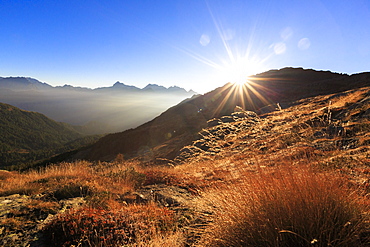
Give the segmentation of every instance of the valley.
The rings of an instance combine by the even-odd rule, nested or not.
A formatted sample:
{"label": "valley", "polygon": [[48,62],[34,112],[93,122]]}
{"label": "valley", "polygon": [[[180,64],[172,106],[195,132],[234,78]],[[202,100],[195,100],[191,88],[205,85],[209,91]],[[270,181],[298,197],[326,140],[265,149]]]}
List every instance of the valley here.
{"label": "valley", "polygon": [[38,112],[43,114],[55,121],[67,123],[75,126],[78,131],[86,135],[103,134],[122,131],[139,125],[154,118],[169,107],[180,102],[185,99],[194,96],[195,92],[186,90],[175,86],[167,88],[153,84],[149,84],[143,89],[117,82],[112,87],[102,87],[94,89],[87,88],[75,87],[68,85],[53,87],[47,84],[32,78],[20,77],[9,77],[5,78],[0,78],[0,102],[12,105],[24,110]]}

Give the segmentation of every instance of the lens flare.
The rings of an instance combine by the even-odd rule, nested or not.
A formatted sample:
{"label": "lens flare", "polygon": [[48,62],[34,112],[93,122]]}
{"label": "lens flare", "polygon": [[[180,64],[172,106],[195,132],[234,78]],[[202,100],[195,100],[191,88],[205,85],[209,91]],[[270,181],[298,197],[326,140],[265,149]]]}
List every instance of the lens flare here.
{"label": "lens flare", "polygon": [[[209,13],[219,37],[219,41],[213,36],[212,46],[208,36],[202,35],[200,43],[203,47],[214,48],[217,43],[218,49],[208,55],[202,54],[189,49],[176,47],[178,49],[198,61],[214,69],[214,73],[210,79],[214,81],[214,84],[229,83],[223,89],[222,99],[216,112],[222,112],[223,107],[236,104],[247,110],[255,110],[268,104],[268,96],[272,92],[268,92],[267,88],[259,84],[258,79],[252,77],[260,73],[266,71],[265,65],[270,58],[279,54],[283,54],[286,49],[286,45],[282,42],[275,44],[274,49],[259,42],[256,43],[256,39],[257,25],[252,25],[249,29],[234,27],[224,27],[224,23],[212,11],[209,2],[206,2],[208,7]],[[289,39],[292,33],[291,29],[287,28],[283,34],[284,39]]]}

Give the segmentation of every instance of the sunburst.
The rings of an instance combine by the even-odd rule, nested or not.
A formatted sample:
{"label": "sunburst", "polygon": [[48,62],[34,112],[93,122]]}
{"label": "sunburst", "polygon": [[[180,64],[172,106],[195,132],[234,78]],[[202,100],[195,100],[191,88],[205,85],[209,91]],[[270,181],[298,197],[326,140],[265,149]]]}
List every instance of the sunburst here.
{"label": "sunburst", "polygon": [[235,41],[233,43],[228,34],[227,30],[223,29],[223,25],[213,13],[207,2],[209,12],[223,45],[223,51],[222,48],[216,56],[220,60],[215,60],[209,57],[204,56],[185,48],[177,48],[195,59],[215,69],[214,77],[218,80],[228,84],[222,89],[229,91],[224,94],[224,98],[219,106],[219,111],[228,101],[233,100],[237,103],[242,104],[242,107],[252,109],[257,109],[260,105],[270,104],[266,96],[268,90],[263,86],[259,84],[258,79],[253,77],[253,76],[266,70],[264,64],[273,54],[269,52],[262,53],[263,47],[256,48],[253,42],[254,34],[252,31],[248,42],[242,42],[238,44],[244,44],[244,47],[237,46]]}

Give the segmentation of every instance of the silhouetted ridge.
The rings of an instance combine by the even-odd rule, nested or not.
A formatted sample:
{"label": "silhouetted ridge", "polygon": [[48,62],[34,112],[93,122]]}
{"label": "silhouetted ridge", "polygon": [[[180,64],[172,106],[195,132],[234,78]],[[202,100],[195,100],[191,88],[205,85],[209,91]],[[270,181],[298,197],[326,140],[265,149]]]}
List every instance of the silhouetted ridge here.
{"label": "silhouetted ridge", "polygon": [[370,85],[370,73],[363,73],[349,76],[344,74],[333,73],[329,71],[316,71],[311,69],[293,68],[285,68],[278,70],[273,70],[256,75],[252,80],[255,84],[253,89],[247,88],[243,90],[237,89],[235,85],[229,83],[208,93],[194,97],[170,108],[159,116],[148,122],[136,128],[119,133],[108,135],[102,138],[91,148],[89,152],[79,157],[95,160],[107,160],[114,159],[116,155],[120,153],[128,157],[145,156],[145,159],[165,158],[174,159],[182,147],[189,144],[196,136],[198,131],[207,126],[207,120],[213,118],[231,114],[236,106],[240,106],[246,110],[251,110],[259,113],[274,110],[277,103],[282,102],[286,105],[294,103],[293,101],[317,95],[334,93]]}

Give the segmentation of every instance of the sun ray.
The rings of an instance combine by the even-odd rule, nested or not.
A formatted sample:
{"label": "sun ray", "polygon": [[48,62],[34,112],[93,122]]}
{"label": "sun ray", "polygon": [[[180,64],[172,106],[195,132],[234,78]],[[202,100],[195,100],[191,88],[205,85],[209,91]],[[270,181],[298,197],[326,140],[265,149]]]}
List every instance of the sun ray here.
{"label": "sun ray", "polygon": [[209,13],[220,37],[226,51],[230,60],[233,61],[234,61],[234,55],[227,41],[227,39],[225,35],[225,30],[221,27],[221,22],[217,21],[208,3],[209,2],[206,2]]}
{"label": "sun ray", "polygon": [[[277,93],[262,85],[269,79],[265,78],[259,78],[257,74],[265,71],[264,64],[268,62],[275,54],[269,50],[269,47],[255,46],[254,42],[256,38],[256,33],[257,25],[253,25],[249,33],[244,33],[240,30],[247,42],[241,43],[237,46],[233,36],[228,36],[228,29],[225,29],[223,24],[218,16],[212,10],[210,3],[206,1],[208,11],[216,31],[221,42],[221,48],[216,54],[219,60],[214,60],[189,49],[176,47],[175,48],[196,60],[216,70],[213,75],[218,82],[229,83],[223,87],[222,92],[217,96],[218,106],[215,110],[215,116],[224,111],[223,109],[228,109],[234,104],[240,105],[247,110],[257,110],[261,107],[274,103],[268,97]],[[221,100],[218,96],[222,96]]]}
{"label": "sun ray", "polygon": [[223,67],[215,62],[198,54],[193,52],[190,50],[184,48],[176,47],[174,47],[178,50],[188,55],[198,61],[202,63],[218,70],[222,69]]}

